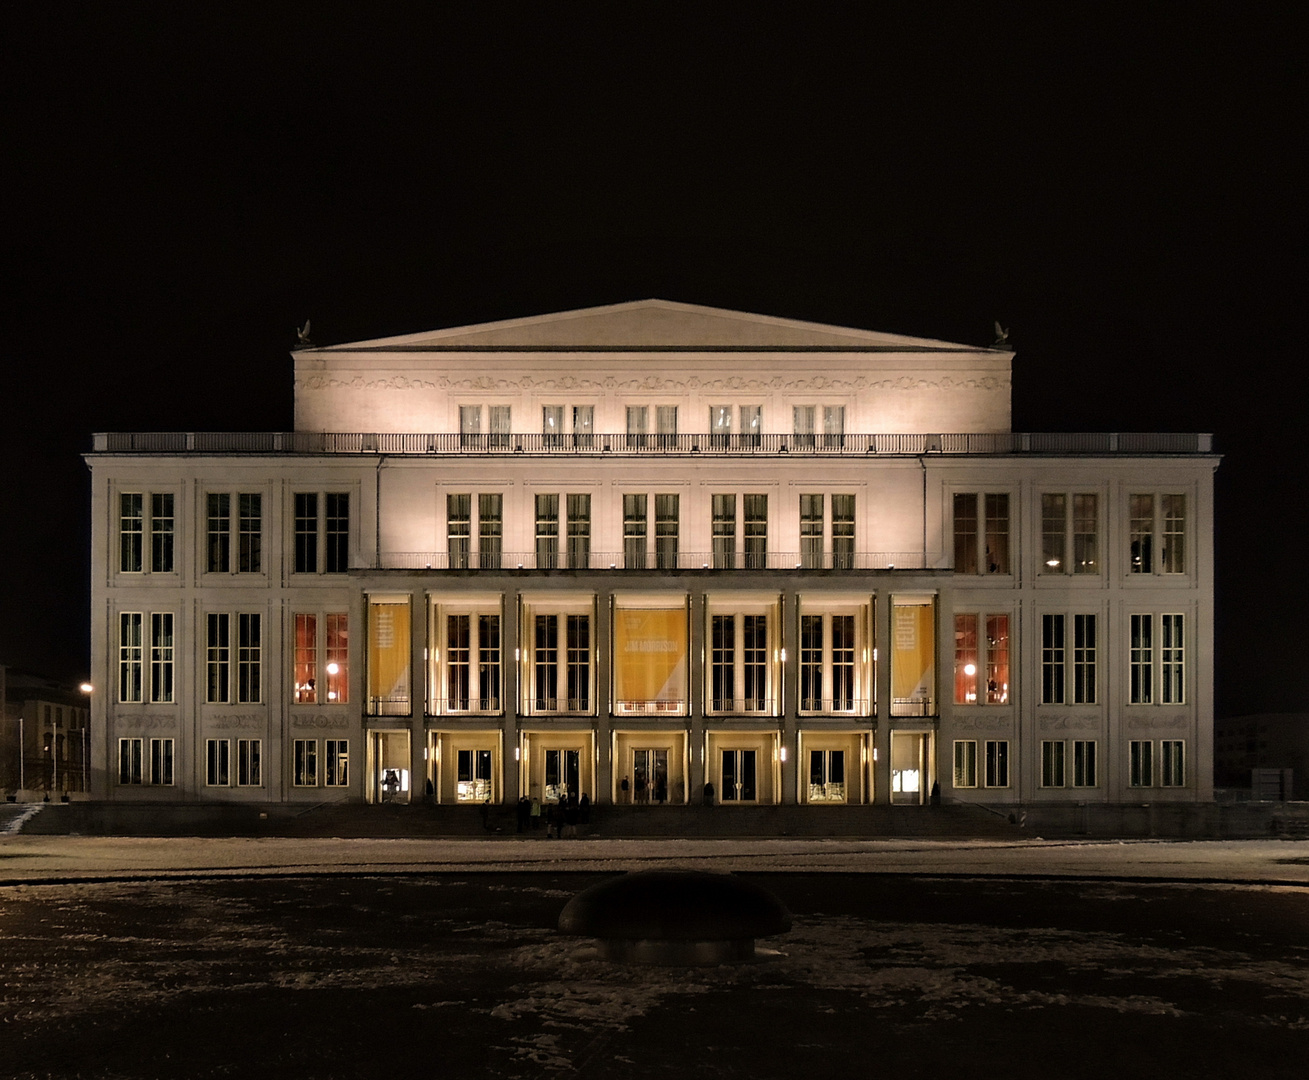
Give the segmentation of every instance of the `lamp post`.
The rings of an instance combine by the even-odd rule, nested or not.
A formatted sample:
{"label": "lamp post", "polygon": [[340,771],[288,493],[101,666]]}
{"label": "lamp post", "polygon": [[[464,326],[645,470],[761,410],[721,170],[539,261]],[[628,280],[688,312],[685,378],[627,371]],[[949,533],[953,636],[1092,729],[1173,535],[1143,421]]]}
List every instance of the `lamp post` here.
{"label": "lamp post", "polygon": [[89,682],[82,682],[79,688],[83,694],[87,696],[87,708],[82,727],[82,749],[83,793],[89,796],[89,763],[90,741],[89,735],[90,713],[90,697],[94,690],[93,685]]}

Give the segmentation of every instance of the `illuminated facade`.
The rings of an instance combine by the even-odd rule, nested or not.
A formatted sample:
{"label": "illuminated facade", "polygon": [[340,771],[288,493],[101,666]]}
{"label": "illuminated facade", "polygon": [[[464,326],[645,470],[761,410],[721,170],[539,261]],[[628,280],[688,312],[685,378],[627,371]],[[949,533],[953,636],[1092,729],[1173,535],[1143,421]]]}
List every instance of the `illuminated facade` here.
{"label": "illuminated facade", "polygon": [[1212,475],[1217,462],[1206,435],[1029,435],[1010,432],[1011,353],[654,300],[295,352],[295,432],[276,434],[97,434],[93,454],[93,682],[93,782],[98,798],[175,800],[512,802],[584,793],[600,804],[863,804],[941,800],[1012,804],[1209,800],[1212,794]]}

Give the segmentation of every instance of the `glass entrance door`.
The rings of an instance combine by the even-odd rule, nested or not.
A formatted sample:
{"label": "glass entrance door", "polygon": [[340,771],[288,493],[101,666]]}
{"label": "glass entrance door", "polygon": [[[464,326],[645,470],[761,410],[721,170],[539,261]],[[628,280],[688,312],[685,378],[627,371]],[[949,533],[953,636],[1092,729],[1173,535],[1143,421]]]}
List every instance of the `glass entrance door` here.
{"label": "glass entrance door", "polygon": [[368,800],[373,803],[410,801],[410,737],[408,732],[371,731],[369,737]]}
{"label": "glass entrance door", "polygon": [[811,750],[809,756],[809,778],[808,801],[812,803],[844,803],[846,799],[845,768],[845,750]]}
{"label": "glass entrance door", "polygon": [[757,752],[751,749],[724,749],[721,753],[720,798],[721,802],[757,802],[756,767]]}
{"label": "glass entrance door", "polygon": [[927,735],[919,733],[904,733],[892,732],[891,737],[891,758],[892,802],[899,803],[922,804],[924,800],[924,790],[926,778]]}
{"label": "glass entrance door", "polygon": [[580,796],[580,751],[576,749],[547,749],[544,753],[545,775],[545,799],[550,802],[556,801],[562,796]]}
{"label": "glass entrance door", "polygon": [[668,751],[664,749],[634,749],[633,754],[632,774],[633,778],[633,800],[639,804],[646,803],[664,804],[668,798]]}
{"label": "glass entrance door", "polygon": [[460,749],[457,753],[457,777],[456,796],[459,802],[483,802],[492,798],[492,761],[493,755],[491,749]]}

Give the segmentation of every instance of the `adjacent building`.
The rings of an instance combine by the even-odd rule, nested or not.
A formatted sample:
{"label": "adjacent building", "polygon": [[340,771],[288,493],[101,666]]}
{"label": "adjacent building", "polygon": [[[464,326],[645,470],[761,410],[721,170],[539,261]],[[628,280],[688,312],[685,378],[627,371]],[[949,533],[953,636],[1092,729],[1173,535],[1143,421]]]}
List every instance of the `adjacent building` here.
{"label": "adjacent building", "polygon": [[99,433],[87,458],[93,476],[93,791],[112,800],[510,802],[585,793],[598,803],[755,805],[968,802],[1002,804],[1200,801],[1212,799],[1213,451],[1207,434],[1023,434],[1010,431],[1011,352],[652,300],[295,352],[295,430],[287,433]]}

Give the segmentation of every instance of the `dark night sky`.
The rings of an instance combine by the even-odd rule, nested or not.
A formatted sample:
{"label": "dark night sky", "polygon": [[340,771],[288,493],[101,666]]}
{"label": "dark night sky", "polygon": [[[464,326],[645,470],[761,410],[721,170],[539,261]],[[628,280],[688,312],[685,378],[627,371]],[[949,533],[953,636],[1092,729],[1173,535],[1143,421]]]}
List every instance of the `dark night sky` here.
{"label": "dark night sky", "polygon": [[1304,296],[1303,76],[1290,16],[1248,5],[672,4],[307,5],[292,15],[221,5],[18,5],[6,13],[3,64],[7,279],[2,304],[0,662],[71,679],[87,670],[88,434],[103,430],[278,430],[290,427],[292,328],[311,316],[316,341],[333,343],[651,296],[985,345],[995,318],[1014,329],[1016,430],[1212,430],[1226,459],[1218,474],[1218,714],[1305,709],[1299,619],[1309,606],[1301,549],[1309,524],[1304,486],[1306,371],[1290,332]]}

